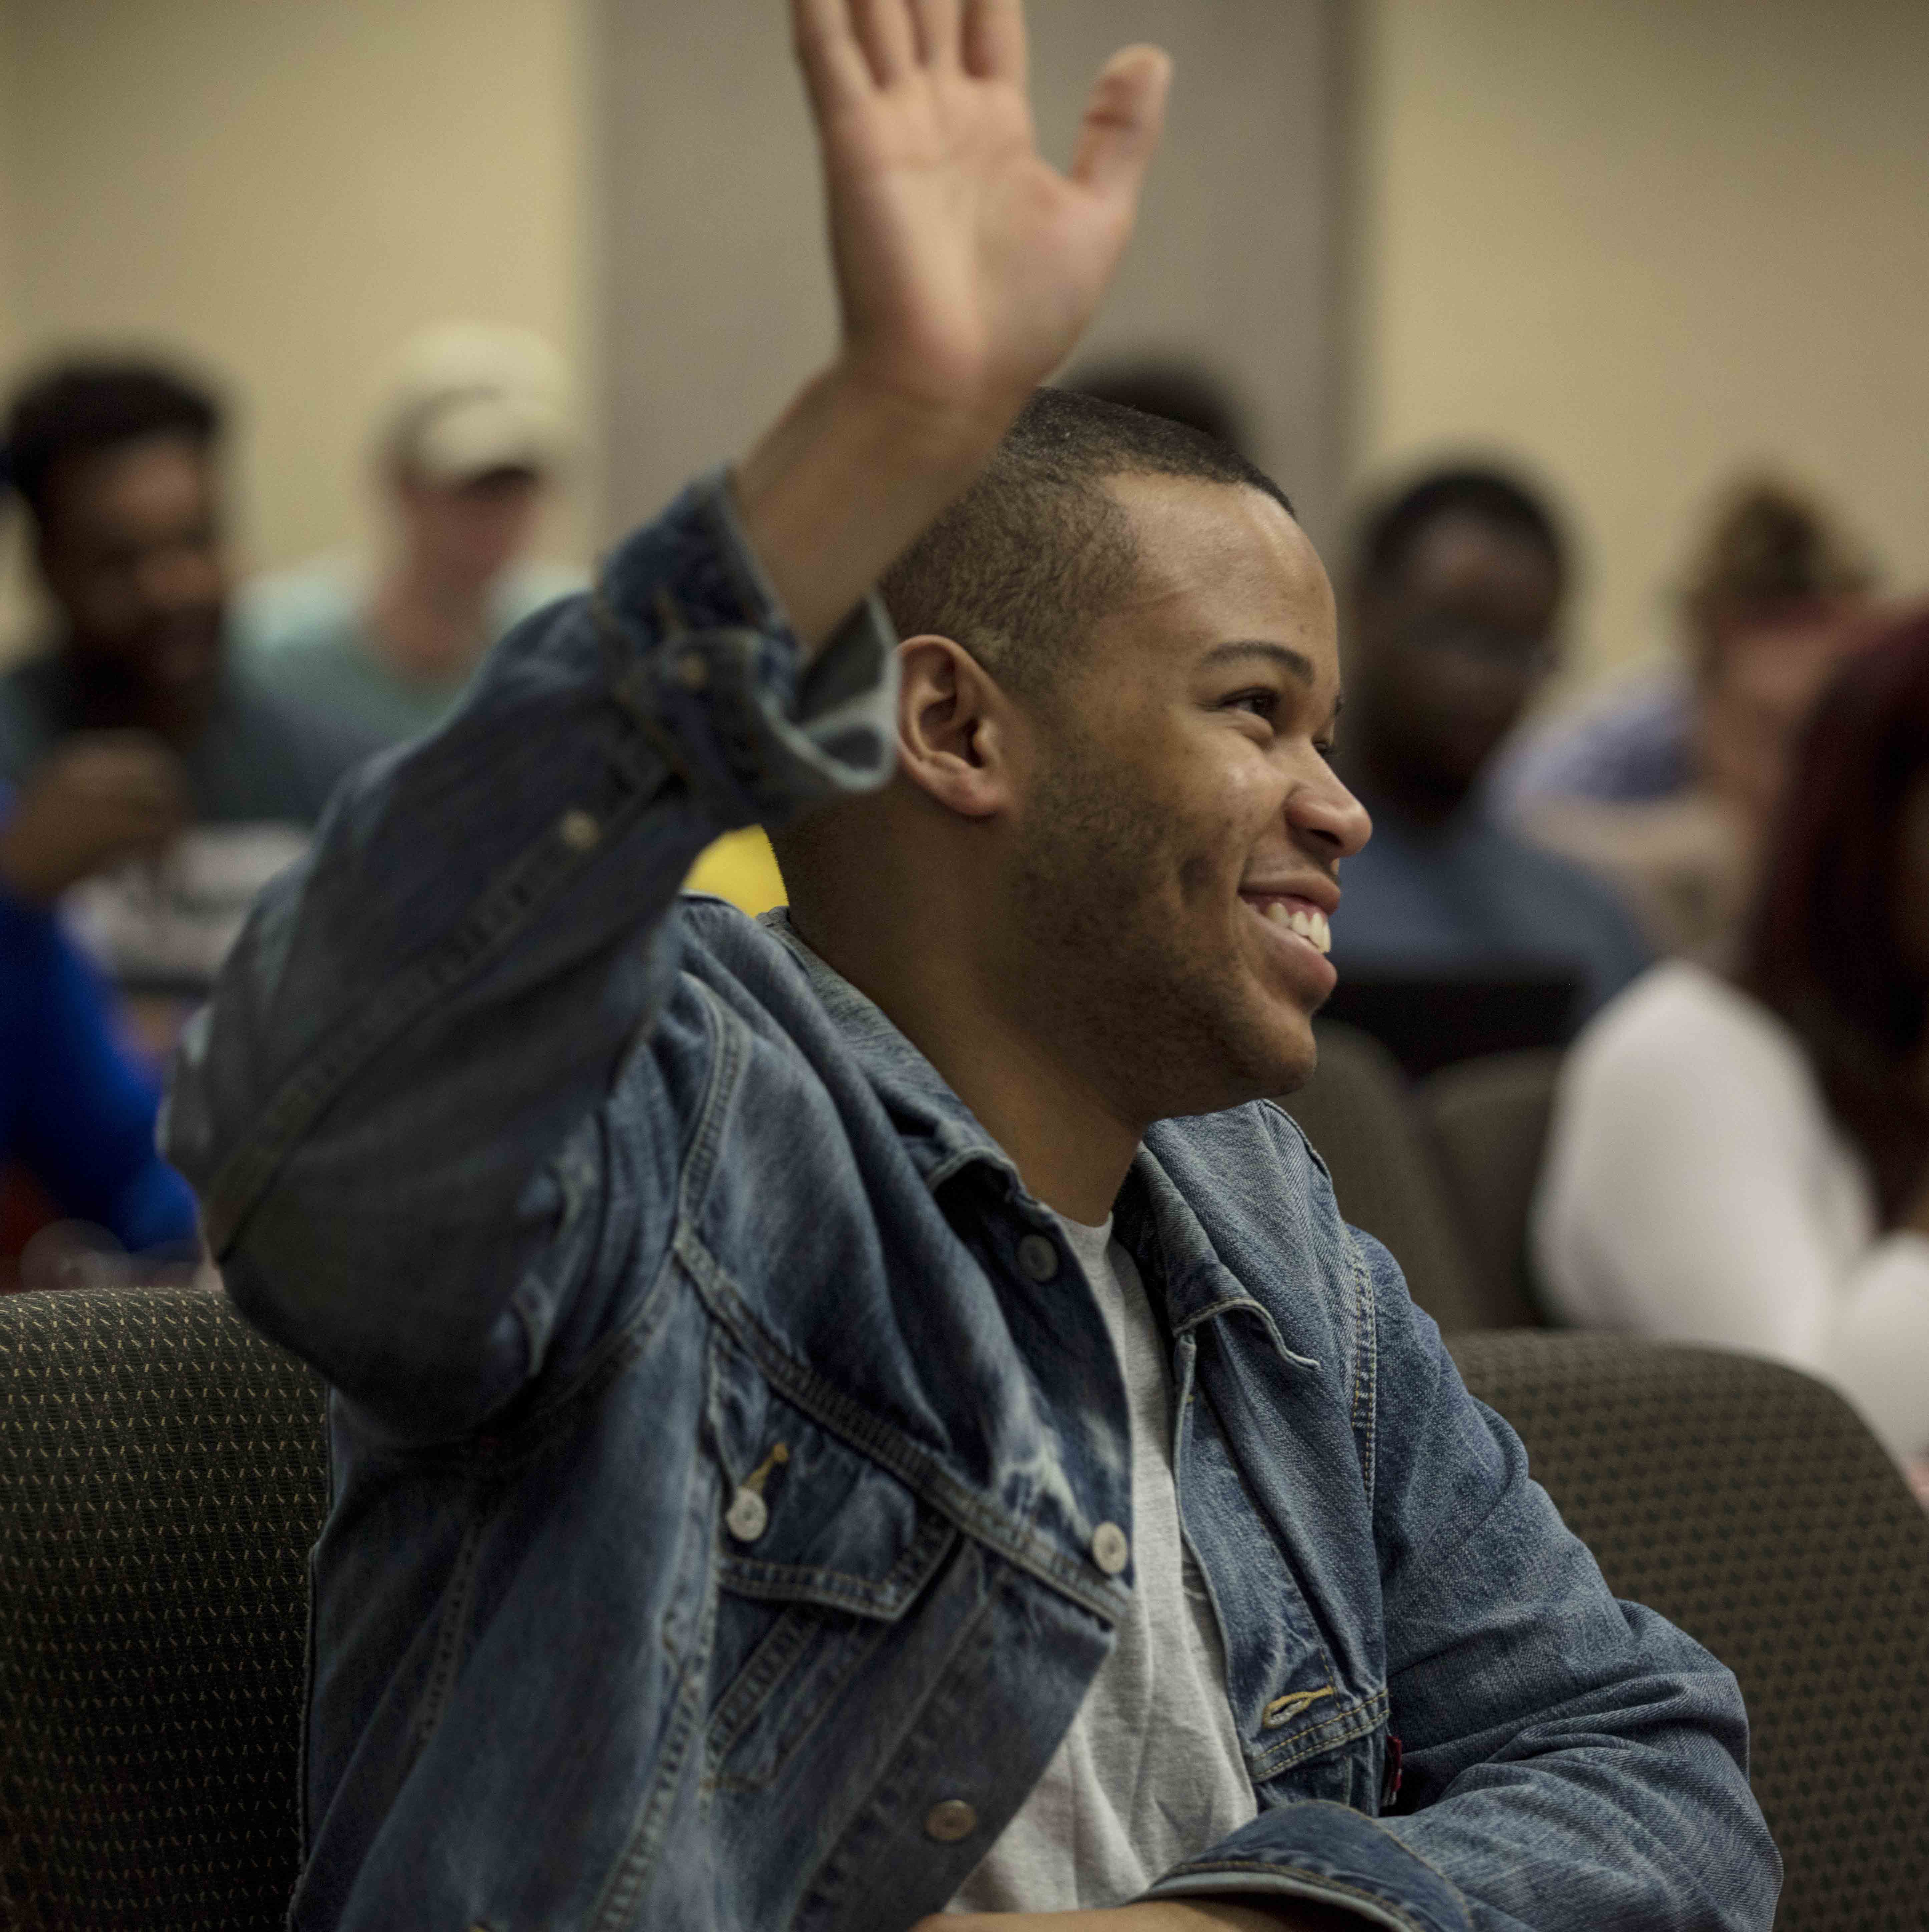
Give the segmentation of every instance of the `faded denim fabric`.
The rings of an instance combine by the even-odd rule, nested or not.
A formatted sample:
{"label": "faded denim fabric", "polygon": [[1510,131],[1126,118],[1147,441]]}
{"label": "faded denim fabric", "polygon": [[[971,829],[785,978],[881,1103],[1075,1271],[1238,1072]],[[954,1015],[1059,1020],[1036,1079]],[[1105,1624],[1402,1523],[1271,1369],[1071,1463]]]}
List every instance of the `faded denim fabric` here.
{"label": "faded denim fabric", "polygon": [[[332,1383],[333,1508],[316,1552],[306,1863],[294,1927],[894,1932],[949,1898],[1018,1807],[1080,1705],[1134,1579],[1097,1562],[1131,1526],[1126,1397],[1100,1313],[1051,1217],[945,1082],[878,1010],[770,920],[676,893],[688,864],[718,831],[882,780],[892,752],[890,638],[869,610],[807,671],[713,478],[618,550],[596,598],[554,608],[510,635],[442,734],[378,758],[338,794],[310,860],[270,890],[183,1049],[166,1144],[196,1184],[236,1303]],[[1386,1252],[1341,1223],[1324,1170],[1280,1111],[1262,1104],[1153,1130],[1118,1204],[1118,1226],[1170,1330],[1179,1503],[1226,1638],[1229,1696],[1262,1814],[1155,1888],[1318,1897],[1400,1928],[1766,1928],[1779,1868],[1744,1778],[1745,1720],[1730,1674],[1657,1616],[1612,1600],[1498,1418],[1469,1398]],[[947,1801],[970,1808],[962,1837],[926,1830]],[[1389,1733],[1404,1740],[1405,1781],[1390,1809]]]}

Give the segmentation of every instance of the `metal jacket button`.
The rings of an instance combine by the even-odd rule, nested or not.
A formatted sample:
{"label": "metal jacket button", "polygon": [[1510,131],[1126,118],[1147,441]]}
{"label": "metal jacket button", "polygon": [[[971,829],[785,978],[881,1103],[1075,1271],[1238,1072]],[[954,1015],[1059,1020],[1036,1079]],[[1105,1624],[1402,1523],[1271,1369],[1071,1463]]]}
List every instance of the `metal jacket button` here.
{"label": "metal jacket button", "polygon": [[1018,1243],[1017,1257],[1021,1270],[1034,1282],[1042,1283],[1052,1279],[1059,1270],[1059,1254],[1055,1244],[1047,1236],[1035,1232],[1025,1234]]}
{"label": "metal jacket button", "polygon": [[924,1820],[924,1829],[929,1838],[940,1843],[952,1844],[962,1840],[976,1829],[978,1820],[974,1808],[967,1802],[954,1798],[940,1802],[932,1808]]}
{"label": "metal jacket button", "polygon": [[740,1489],[733,1498],[725,1516],[726,1526],[732,1536],[741,1542],[754,1541],[763,1534],[769,1523],[769,1508],[762,1496],[753,1490]]}
{"label": "metal jacket button", "polygon": [[776,1444],[760,1466],[737,1488],[724,1516],[725,1526],[733,1537],[742,1542],[754,1541],[764,1534],[770,1522],[770,1508],[762,1492],[772,1472],[788,1463],[789,1454],[788,1445],[781,1442]]}
{"label": "metal jacket button", "polygon": [[1107,1520],[1099,1524],[1094,1532],[1089,1550],[1093,1561],[1098,1568],[1108,1576],[1116,1576],[1124,1570],[1129,1562],[1130,1552],[1129,1540],[1124,1532],[1117,1523]]}
{"label": "metal jacket button", "polygon": [[584,853],[595,847],[601,836],[601,828],[594,815],[579,807],[566,812],[559,822],[558,833],[563,844],[573,852]]}

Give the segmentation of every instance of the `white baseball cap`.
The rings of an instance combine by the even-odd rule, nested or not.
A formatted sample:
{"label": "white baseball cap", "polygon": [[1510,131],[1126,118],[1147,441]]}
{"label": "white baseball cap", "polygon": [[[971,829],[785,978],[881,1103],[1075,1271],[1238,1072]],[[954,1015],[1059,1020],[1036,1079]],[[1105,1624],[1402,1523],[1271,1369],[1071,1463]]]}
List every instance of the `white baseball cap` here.
{"label": "white baseball cap", "polygon": [[524,329],[463,322],[436,327],[411,338],[398,358],[376,421],[376,448],[388,463],[439,484],[458,484],[506,468],[550,476],[564,466],[577,442],[568,371],[556,351],[540,337]]}

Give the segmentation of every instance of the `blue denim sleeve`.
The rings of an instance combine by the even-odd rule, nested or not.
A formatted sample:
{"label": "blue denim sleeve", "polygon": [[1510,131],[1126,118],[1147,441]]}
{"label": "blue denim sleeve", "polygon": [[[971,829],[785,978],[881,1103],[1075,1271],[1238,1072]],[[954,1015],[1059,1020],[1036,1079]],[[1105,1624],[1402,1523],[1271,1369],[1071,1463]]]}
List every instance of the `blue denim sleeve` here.
{"label": "blue denim sleeve", "polygon": [[1780,1864],[1748,1784],[1746,1719],[1736,1680],[1708,1652],[1652,1611],[1613,1598],[1590,1554],[1528,1474],[1525,1450],[1505,1421],[1467,1393],[1432,1321],[1412,1304],[1396,1262],[1376,1241],[1360,1236],[1372,1297],[1377,1390],[1371,1471],[1386,1634],[1391,1731],[1402,1741],[1404,1776],[1397,1810],[1376,1819],[1331,1803],[1307,1803],[1268,1811],[1223,1844],[1160,1881],[1156,1893],[1297,1894],[1347,1906],[1368,1922],[1428,1932],[1588,1932],[1604,1926],[1640,1926],[1645,1932],[1766,1932],[1773,1918]]}
{"label": "blue denim sleeve", "polygon": [[1592,1556],[1528,1472],[1525,1449],[1504,1419],[1468,1395],[1432,1320],[1412,1305],[1395,1262],[1378,1243],[1361,1235],[1376,1292],[1382,1401],[1376,1419],[1376,1510],[1386,1621],[1393,1730],[1403,1739],[1405,1779],[1399,1814],[1383,1822],[1390,1836],[1454,1882],[1478,1932],[1576,1932],[1607,1924],[1638,1924],[1654,1932],[1767,1932],[1780,1885],[1780,1862],[1748,1782],[1748,1719],[1734,1676],[1706,1649],[1651,1610],[1612,1597]]}
{"label": "blue denim sleeve", "polygon": [[[722,476],[699,483],[615,552],[596,592],[538,613],[504,639],[446,728],[363,766],[336,793],[308,859],[265,893],[182,1048],[163,1126],[168,1153],[194,1184],[231,1298],[254,1322],[314,1364],[374,1424],[405,1439],[431,1440],[476,1428],[561,1358],[582,1353],[613,1315],[596,1300],[650,1274],[671,1226],[690,1069],[700,1070],[705,1040],[662,1038],[682,944],[674,899],[693,860],[720,831],[754,821],[778,824],[819,800],[884,782],[894,745],[894,657],[882,607],[870,599],[808,668],[738,525]],[[611,1135],[605,1114],[621,1069],[626,1132]]]}

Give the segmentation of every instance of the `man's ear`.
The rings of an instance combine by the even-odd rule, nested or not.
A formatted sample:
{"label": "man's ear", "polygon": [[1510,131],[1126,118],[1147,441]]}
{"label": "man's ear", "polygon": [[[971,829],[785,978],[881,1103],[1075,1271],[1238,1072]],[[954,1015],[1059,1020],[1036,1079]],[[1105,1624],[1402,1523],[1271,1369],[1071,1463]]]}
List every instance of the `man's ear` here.
{"label": "man's ear", "polygon": [[1028,741],[1022,713],[994,678],[956,640],[928,633],[905,640],[898,647],[901,678],[898,725],[899,766],[908,781],[944,808],[968,818],[987,818],[1009,808],[1014,802]]}

